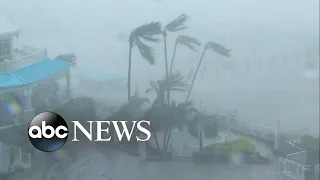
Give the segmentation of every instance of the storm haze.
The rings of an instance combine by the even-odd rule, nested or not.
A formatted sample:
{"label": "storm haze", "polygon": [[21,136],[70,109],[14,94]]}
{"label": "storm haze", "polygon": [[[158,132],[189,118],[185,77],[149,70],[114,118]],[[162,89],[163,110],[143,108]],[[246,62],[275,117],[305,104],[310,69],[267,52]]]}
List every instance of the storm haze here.
{"label": "storm haze", "polygon": [[[182,33],[196,37],[204,44],[209,41],[219,42],[231,50],[231,57],[227,59],[210,52],[206,54],[191,97],[197,104],[201,102],[207,111],[223,110],[228,111],[238,111],[239,118],[275,127],[278,120],[285,131],[309,132],[313,134],[319,134],[319,77],[306,77],[307,63],[319,60],[319,0],[300,1],[294,0],[269,1],[247,0],[238,1],[234,0],[161,0],[111,0],[107,1],[97,0],[88,1],[82,0],[57,0],[53,1],[43,0],[0,0],[0,13],[4,14],[21,26],[22,30],[20,35],[15,41],[18,47],[24,44],[40,48],[47,48],[50,58],[62,53],[75,53],[78,57],[77,68],[73,69],[73,83],[76,88],[79,75],[88,71],[104,71],[126,77],[128,60],[128,37],[131,31],[139,25],[153,21],[159,21],[164,25],[183,13],[189,15],[188,30]],[[157,80],[163,77],[165,73],[164,65],[163,42],[153,46],[156,50],[156,64],[151,66],[142,58],[137,50],[133,48],[132,65],[132,87],[136,86],[142,96],[155,97],[144,93],[150,80]],[[174,71],[179,71],[185,76],[194,71],[199,59],[202,48],[197,52],[193,52],[184,47],[178,47]],[[171,60],[174,42],[178,34],[169,34],[168,39],[168,59]],[[87,94],[108,100],[106,92],[88,92]],[[118,92],[120,104],[126,100],[126,88],[124,84],[123,92]],[[235,67],[233,71],[229,68],[223,68],[228,61]],[[182,93],[176,97],[184,99],[186,94]],[[246,65],[249,61],[251,70],[246,71]]]}

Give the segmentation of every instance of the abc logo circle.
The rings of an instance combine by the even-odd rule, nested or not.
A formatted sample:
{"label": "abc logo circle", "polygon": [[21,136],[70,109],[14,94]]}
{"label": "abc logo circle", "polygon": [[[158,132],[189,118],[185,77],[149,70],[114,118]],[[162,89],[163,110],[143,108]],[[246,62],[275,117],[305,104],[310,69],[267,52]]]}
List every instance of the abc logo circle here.
{"label": "abc logo circle", "polygon": [[53,112],[44,112],[40,114],[39,114],[31,121],[29,125],[28,132],[29,139],[33,146],[39,150],[45,152],[53,152],[58,150],[66,143],[68,136],[68,127],[66,121],[59,115]]}

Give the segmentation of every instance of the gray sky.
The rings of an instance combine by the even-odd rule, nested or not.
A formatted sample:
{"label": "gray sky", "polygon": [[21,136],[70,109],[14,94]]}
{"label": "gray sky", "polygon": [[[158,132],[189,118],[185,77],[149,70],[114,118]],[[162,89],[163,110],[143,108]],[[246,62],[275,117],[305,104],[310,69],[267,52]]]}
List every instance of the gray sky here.
{"label": "gray sky", "polygon": [[[184,12],[190,16],[189,29],[183,33],[199,38],[202,42],[213,41],[223,44],[232,50],[232,57],[228,60],[241,66],[245,61],[249,61],[256,65],[260,61],[266,64],[273,59],[281,69],[275,70],[255,70],[247,74],[240,72],[235,76],[216,75],[213,69],[220,67],[226,60],[211,52],[206,54],[203,66],[208,69],[202,81],[199,76],[193,95],[195,99],[206,99],[208,107],[222,106],[226,109],[239,109],[243,116],[252,120],[263,119],[259,121],[273,126],[278,119],[285,119],[286,125],[297,123],[295,130],[302,128],[308,128],[315,132],[319,123],[318,85],[316,80],[307,80],[301,77],[303,73],[306,59],[316,60],[319,56],[319,0],[271,0],[267,1],[255,0],[137,0],[67,0],[30,0],[26,1],[18,0],[0,0],[0,12],[17,22],[22,28],[21,36],[16,40],[17,46],[25,44],[41,48],[47,48],[51,57],[61,53],[69,52],[76,53],[79,59],[78,68],[74,70],[74,77],[84,69],[104,70],[126,76],[127,70],[128,44],[127,40],[119,40],[119,36],[126,38],[132,29],[144,23],[160,20],[164,25]],[[156,65],[151,67],[141,57],[137,50],[133,51],[133,84],[141,84],[141,92],[150,80],[156,80],[164,75],[163,44],[155,45],[157,56]],[[185,75],[196,66],[200,54],[192,52],[183,47],[179,47],[175,67]],[[169,60],[171,58],[173,43],[178,34],[170,34],[168,45]],[[299,62],[290,62],[297,57],[294,53],[299,54]],[[281,63],[286,57],[290,63]],[[297,111],[303,116],[291,115]],[[204,93],[212,93],[206,97]],[[307,51],[311,56],[306,56]],[[309,123],[304,123],[302,119]]]}

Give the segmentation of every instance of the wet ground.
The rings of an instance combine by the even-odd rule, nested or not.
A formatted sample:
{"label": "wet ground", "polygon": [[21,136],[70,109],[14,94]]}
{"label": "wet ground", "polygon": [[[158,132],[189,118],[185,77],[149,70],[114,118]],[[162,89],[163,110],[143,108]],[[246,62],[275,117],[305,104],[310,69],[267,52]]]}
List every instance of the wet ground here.
{"label": "wet ground", "polygon": [[[23,173],[14,176],[9,180],[98,180],[210,180],[214,179],[221,180],[272,180],[276,178],[276,161],[268,165],[250,165],[242,164],[238,165],[222,163],[224,164],[211,163],[199,164],[193,162],[189,159],[178,160],[166,162],[159,162],[141,161],[137,156],[132,156],[117,149],[109,148],[100,144],[90,144],[68,144],[74,150],[69,150],[63,149],[59,152],[51,155],[40,153],[43,157],[39,156],[37,165]],[[264,145],[258,142],[253,142],[260,153],[267,156],[270,152]],[[237,138],[235,134],[223,132],[221,134],[230,138]]]}
{"label": "wet ground", "polygon": [[[141,162],[138,158],[122,152],[94,147],[91,147],[78,153],[75,162],[67,158],[59,162],[47,164],[45,162],[40,168],[36,169],[31,173],[23,173],[11,178],[10,180],[91,180],[89,179],[96,180],[212,180],[213,178],[219,180],[270,180],[275,179],[275,169],[273,164],[269,165],[243,165],[239,166],[227,164],[196,164],[188,160],[164,162]],[[47,172],[44,171],[48,168]]]}

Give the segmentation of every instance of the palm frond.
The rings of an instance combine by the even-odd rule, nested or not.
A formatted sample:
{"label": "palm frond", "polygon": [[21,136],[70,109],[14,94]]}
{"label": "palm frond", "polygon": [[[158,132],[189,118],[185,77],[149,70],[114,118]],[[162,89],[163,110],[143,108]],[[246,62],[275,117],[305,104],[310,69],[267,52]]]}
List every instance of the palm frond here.
{"label": "palm frond", "polygon": [[183,30],[187,28],[185,25],[186,22],[189,18],[190,17],[184,14],[181,15],[175,19],[165,26],[165,30],[169,31],[170,32],[175,32]]}
{"label": "palm frond", "polygon": [[184,77],[179,73],[173,73],[168,77],[167,81],[163,80],[164,84],[167,84],[166,90],[176,91],[180,92],[178,91],[185,91],[188,85],[184,79]]}
{"label": "palm frond", "polygon": [[159,22],[152,22],[148,24],[144,24],[138,27],[132,31],[133,36],[137,37],[138,36],[148,36],[150,37],[156,35],[162,34],[161,25],[161,23]]}
{"label": "palm frond", "polygon": [[221,55],[225,57],[230,57],[230,52],[231,50],[219,44],[212,42],[208,42],[205,47],[206,51],[208,49],[210,49]]}
{"label": "palm frond", "polygon": [[149,42],[156,43],[160,42],[161,40],[158,38],[153,37],[148,35],[144,35],[140,36],[140,37]]}
{"label": "palm frond", "polygon": [[161,25],[159,22],[150,22],[152,23],[142,25],[136,28],[132,31],[130,35],[129,40],[130,45],[136,45],[139,51],[143,58],[147,60],[150,64],[154,64],[155,62],[154,49],[146,44],[142,42],[142,39],[148,42],[156,43],[160,41],[158,38],[152,37],[156,35],[162,34]]}
{"label": "palm frond", "polygon": [[135,43],[139,51],[143,58],[149,62],[149,64],[153,65],[155,62],[154,49],[151,47],[147,45],[142,42],[137,38],[135,41]]}
{"label": "palm frond", "polygon": [[178,43],[183,45],[189,48],[189,49],[197,52],[198,51],[196,47],[197,46],[201,46],[201,42],[197,39],[189,36],[183,35],[179,35],[176,40],[177,42]]}

